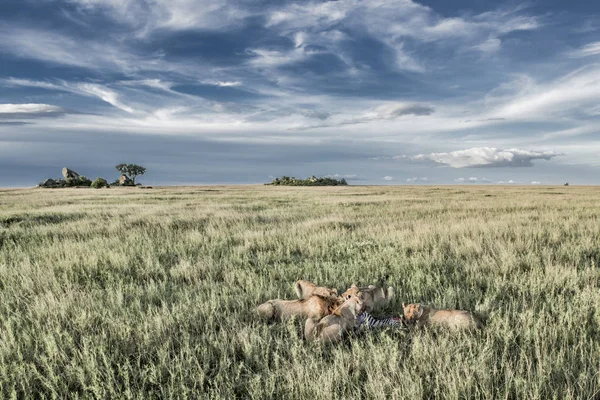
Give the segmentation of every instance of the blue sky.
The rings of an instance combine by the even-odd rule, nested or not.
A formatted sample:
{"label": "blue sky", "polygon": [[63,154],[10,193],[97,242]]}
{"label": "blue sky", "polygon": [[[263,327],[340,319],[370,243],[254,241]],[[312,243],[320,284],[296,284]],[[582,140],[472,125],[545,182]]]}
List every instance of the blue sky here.
{"label": "blue sky", "polygon": [[0,4],[0,186],[32,186],[48,177],[58,177],[64,165],[93,179],[100,175],[112,181],[119,175],[113,166],[122,162],[143,164],[149,171],[140,181],[150,184],[258,183],[283,175],[302,177],[313,175],[344,177],[352,184],[528,184],[600,184],[600,2],[544,0],[528,2],[468,0],[394,0],[282,1],[126,0],[3,0]]}

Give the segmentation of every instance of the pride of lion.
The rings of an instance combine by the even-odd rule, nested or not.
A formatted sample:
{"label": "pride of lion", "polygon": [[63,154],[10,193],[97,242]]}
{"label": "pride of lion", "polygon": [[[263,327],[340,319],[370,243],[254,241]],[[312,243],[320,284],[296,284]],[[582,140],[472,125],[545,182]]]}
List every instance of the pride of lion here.
{"label": "pride of lion", "polygon": [[260,316],[267,319],[279,319],[296,316],[306,318],[304,329],[304,338],[308,341],[338,342],[350,332],[362,327],[375,327],[393,325],[405,329],[411,326],[422,327],[426,326],[441,327],[452,329],[478,329],[482,327],[481,321],[468,311],[438,309],[417,303],[402,305],[403,309],[401,317],[376,320],[368,313],[387,304],[395,297],[395,291],[393,287],[384,288],[371,285],[364,287],[360,287],[354,284],[339,296],[336,289],[319,286],[309,281],[299,280],[293,285],[298,298],[294,300],[285,300],[279,299],[269,300],[257,307],[257,311]]}

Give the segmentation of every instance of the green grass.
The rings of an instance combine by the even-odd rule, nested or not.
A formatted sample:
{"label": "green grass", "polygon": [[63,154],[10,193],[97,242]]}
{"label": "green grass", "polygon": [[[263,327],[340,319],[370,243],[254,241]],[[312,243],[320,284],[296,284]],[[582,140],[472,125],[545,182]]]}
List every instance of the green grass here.
{"label": "green grass", "polygon": [[[543,399],[592,398],[600,389],[600,188],[570,187],[366,187],[290,188],[253,186],[211,188],[0,190],[0,398],[315,398],[478,398]],[[275,324],[258,320],[254,307],[269,298],[294,298],[293,284],[299,277],[344,291],[351,284],[385,283],[396,287],[397,297],[381,314],[401,315],[401,302],[421,302],[438,307],[469,309],[485,317],[487,326],[479,333],[464,333],[430,330],[405,332],[384,330],[351,337],[337,345],[308,344],[302,340],[302,319]]]}

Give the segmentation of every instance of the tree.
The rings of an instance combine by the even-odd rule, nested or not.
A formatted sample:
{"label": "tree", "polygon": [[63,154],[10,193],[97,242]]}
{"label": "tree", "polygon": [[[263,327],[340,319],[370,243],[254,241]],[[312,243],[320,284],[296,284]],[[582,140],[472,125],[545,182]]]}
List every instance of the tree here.
{"label": "tree", "polygon": [[146,172],[146,168],[135,164],[120,164],[115,167],[115,168],[123,174],[124,174],[132,180],[134,185],[135,185],[135,181],[136,177],[140,175],[144,175]]}

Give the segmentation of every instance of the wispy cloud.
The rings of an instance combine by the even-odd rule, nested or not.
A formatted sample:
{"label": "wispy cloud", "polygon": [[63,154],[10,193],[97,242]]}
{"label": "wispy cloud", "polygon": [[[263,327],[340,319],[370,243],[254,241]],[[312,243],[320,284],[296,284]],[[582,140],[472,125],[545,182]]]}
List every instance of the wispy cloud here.
{"label": "wispy cloud", "polygon": [[[521,77],[513,83],[515,91],[499,98],[501,103],[493,112],[496,117],[525,120],[546,120],[574,112],[580,112],[597,105],[600,100],[600,66],[596,65],[581,68],[554,80],[543,83],[538,83],[530,77]],[[490,96],[486,100],[492,104],[495,100],[494,96]]]}
{"label": "wispy cloud", "polygon": [[589,43],[579,49],[576,50],[571,52],[570,55],[572,57],[584,57],[600,55],[600,41],[596,42]]}
{"label": "wispy cloud", "polygon": [[348,125],[363,124],[376,121],[385,120],[392,120],[406,116],[411,116],[418,117],[427,116],[433,114],[435,110],[432,106],[426,104],[404,103],[393,102],[383,104],[367,111],[363,111],[361,116],[349,118],[343,115],[338,118],[326,124],[308,125],[292,128],[292,130],[306,130],[318,128],[325,128]]}
{"label": "wispy cloud", "polygon": [[253,14],[249,10],[245,10],[240,3],[225,1],[215,2],[203,0],[155,0],[151,3],[144,0],[69,0],[80,6],[79,12],[84,15],[91,11],[101,11],[115,20],[136,30],[137,34],[141,36],[151,35],[156,30],[165,29],[178,31],[183,30],[195,30],[210,29],[214,30],[225,29],[241,23],[243,19]]}
{"label": "wispy cloud", "polygon": [[119,48],[115,45],[89,40],[77,40],[59,33],[6,25],[0,28],[0,33],[3,39],[0,43],[0,52],[10,53],[20,58],[43,61],[48,63],[96,69],[133,70],[146,67],[147,69],[152,65],[139,57],[135,57],[131,51]]}
{"label": "wispy cloud", "polygon": [[23,121],[0,121],[0,126],[20,126],[31,125],[34,123]]}
{"label": "wispy cloud", "polygon": [[[0,104],[0,119],[19,119],[42,118],[54,117],[64,115],[65,111],[63,108],[57,106],[46,104],[26,103],[28,104]],[[10,125],[5,123],[4,125]]]}
{"label": "wispy cloud", "polygon": [[238,81],[217,81],[205,80],[200,82],[203,84],[212,85],[222,87],[235,87],[242,86],[242,82]]}
{"label": "wispy cloud", "polygon": [[[109,104],[119,109],[133,114],[133,109],[121,101],[118,93],[102,85],[98,84],[83,82],[73,82],[71,83],[63,81],[50,82],[44,81],[34,81],[30,80],[9,78],[2,81],[5,85],[12,86],[37,87],[46,89],[69,92],[87,96],[97,97]],[[158,81],[144,81],[146,85],[159,86]]]}
{"label": "wispy cloud", "polygon": [[134,113],[134,109],[125,104],[119,99],[119,95],[114,91],[102,86],[102,85],[86,83],[82,83],[74,86],[75,89],[92,96],[95,96],[112,105],[117,108],[130,113]]}
{"label": "wispy cloud", "polygon": [[[291,35],[297,32],[320,32],[336,29],[339,25],[368,32],[371,36],[379,39],[395,53],[395,63],[398,70],[403,71],[423,73],[429,68],[406,48],[405,41],[410,40],[424,43],[444,41],[466,49],[473,48],[486,52],[497,51],[501,43],[498,37],[514,31],[538,29],[541,25],[538,17],[519,14],[520,10],[489,12],[471,16],[444,18],[437,15],[430,8],[411,1],[399,2],[377,1],[361,2],[353,0],[342,0],[333,2],[317,2],[293,3],[271,11],[267,20],[267,27],[279,29],[284,35]],[[319,42],[330,49],[335,48],[337,41],[327,43]],[[338,36],[340,40],[344,40],[345,36]]]}

